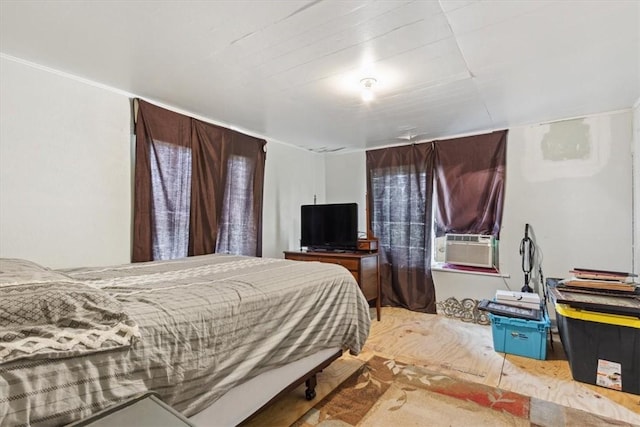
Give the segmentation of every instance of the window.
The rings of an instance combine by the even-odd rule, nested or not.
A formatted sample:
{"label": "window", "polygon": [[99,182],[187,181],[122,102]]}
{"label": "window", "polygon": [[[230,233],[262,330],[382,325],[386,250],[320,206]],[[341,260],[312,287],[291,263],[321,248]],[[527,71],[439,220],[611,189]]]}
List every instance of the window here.
{"label": "window", "polygon": [[255,250],[257,246],[257,220],[254,215],[254,204],[252,187],[255,170],[252,162],[248,158],[232,154],[227,163],[227,177],[225,186],[222,216],[219,226],[218,242],[216,252],[243,255],[256,255]]}
{"label": "window", "polygon": [[426,173],[412,171],[410,166],[401,166],[372,170],[371,183],[372,192],[379,197],[374,198],[372,214],[375,218],[373,231],[375,236],[379,236],[379,245],[394,249],[389,252],[392,260],[401,252],[401,262],[413,267],[423,265],[426,258],[425,249],[425,233],[430,233],[430,227],[425,227],[426,201],[424,200],[426,180]]}
{"label": "window", "polygon": [[221,252],[257,256],[261,255],[261,235],[262,203],[266,141],[208,123],[138,100],[139,105],[136,123],[136,146],[132,262],[170,259]]}
{"label": "window", "polygon": [[387,305],[405,307],[411,310],[435,313],[435,293],[430,271],[431,231],[432,216],[431,201],[433,186],[433,150],[431,144],[416,144],[406,146],[367,151],[368,197],[372,230],[380,242],[379,248],[382,304]]}
{"label": "window", "polygon": [[153,209],[152,219],[153,225],[153,260],[165,260],[186,257],[188,252],[188,247],[191,183],[191,148],[160,142],[155,142],[150,152],[151,181]]}
{"label": "window", "polygon": [[[506,142],[507,130],[486,134],[440,141],[434,144],[435,156],[434,201],[434,248],[434,259],[444,263],[445,244],[444,235],[448,233],[461,234],[474,234],[491,235],[498,239],[501,225],[505,177],[506,155]],[[497,243],[494,248],[493,257],[494,266],[498,266]],[[470,262],[479,263],[478,259]]]}
{"label": "window", "polygon": [[[483,135],[366,151],[368,203],[372,230],[380,242],[382,304],[403,307],[418,311],[435,312],[435,292],[431,275],[433,237],[449,233],[472,234],[492,234],[498,237],[501,219],[505,169],[506,131]],[[436,254],[440,254],[443,245],[436,242]]]}

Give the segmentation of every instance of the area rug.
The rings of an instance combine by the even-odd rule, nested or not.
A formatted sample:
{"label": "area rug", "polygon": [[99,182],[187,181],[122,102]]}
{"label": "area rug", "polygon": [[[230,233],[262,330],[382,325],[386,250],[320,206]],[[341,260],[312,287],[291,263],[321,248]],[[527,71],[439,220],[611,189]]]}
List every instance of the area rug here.
{"label": "area rug", "polygon": [[374,356],[358,370],[295,423],[295,427],[330,426],[533,426],[631,426],[629,424],[511,392],[484,385],[460,380],[415,366],[403,364],[393,360]]}

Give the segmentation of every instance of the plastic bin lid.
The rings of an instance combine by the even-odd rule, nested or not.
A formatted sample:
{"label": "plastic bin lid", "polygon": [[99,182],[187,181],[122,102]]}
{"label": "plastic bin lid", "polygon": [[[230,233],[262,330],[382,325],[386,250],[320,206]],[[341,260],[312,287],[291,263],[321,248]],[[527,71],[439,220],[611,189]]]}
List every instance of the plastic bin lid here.
{"label": "plastic bin lid", "polygon": [[596,312],[573,308],[566,304],[562,304],[556,303],[555,308],[556,312],[562,316],[579,320],[595,322],[635,328],[640,329],[640,318],[615,314],[609,314]]}

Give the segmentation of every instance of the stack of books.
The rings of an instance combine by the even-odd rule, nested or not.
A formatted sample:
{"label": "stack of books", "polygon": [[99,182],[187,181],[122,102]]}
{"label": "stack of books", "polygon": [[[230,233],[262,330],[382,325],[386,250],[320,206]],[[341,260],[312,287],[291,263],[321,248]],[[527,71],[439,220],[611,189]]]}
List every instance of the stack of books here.
{"label": "stack of books", "polygon": [[598,270],[579,268],[575,268],[569,272],[574,276],[561,282],[565,286],[570,287],[608,291],[625,292],[634,292],[636,288],[633,278],[638,275],[625,272]]}

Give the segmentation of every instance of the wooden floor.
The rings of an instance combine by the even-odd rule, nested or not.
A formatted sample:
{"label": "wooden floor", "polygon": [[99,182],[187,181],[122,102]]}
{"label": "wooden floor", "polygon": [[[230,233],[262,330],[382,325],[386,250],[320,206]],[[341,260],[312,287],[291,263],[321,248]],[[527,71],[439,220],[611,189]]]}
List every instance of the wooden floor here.
{"label": "wooden floor", "polygon": [[640,425],[640,396],[616,391],[574,381],[558,336],[554,334],[554,350],[547,344],[547,360],[543,361],[495,352],[493,348],[491,327],[468,323],[438,315],[421,314],[398,308],[384,307],[381,322],[373,321],[371,332],[363,351],[356,357],[346,354],[318,375],[317,397],[311,403],[304,400],[304,387],[299,388],[265,410],[248,424],[252,426],[289,426],[374,354],[421,366],[462,379],[493,386],[620,420]]}

